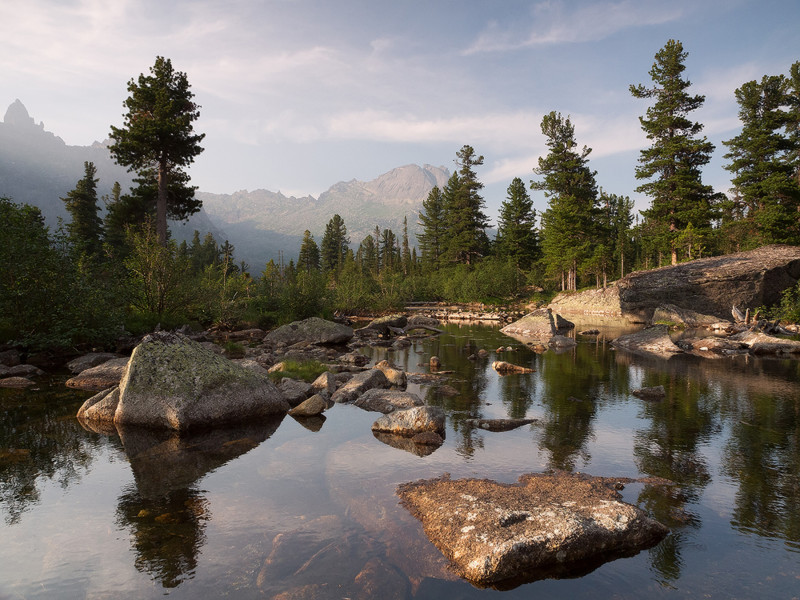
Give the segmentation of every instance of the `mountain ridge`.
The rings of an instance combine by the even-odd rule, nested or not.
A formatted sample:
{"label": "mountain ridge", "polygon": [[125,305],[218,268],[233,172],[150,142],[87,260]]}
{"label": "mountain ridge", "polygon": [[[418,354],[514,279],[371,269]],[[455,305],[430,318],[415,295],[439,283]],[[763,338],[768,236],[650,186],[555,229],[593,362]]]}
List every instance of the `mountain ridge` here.
{"label": "mountain ridge", "polygon": [[[392,169],[367,182],[354,179],[336,182],[316,198],[310,195],[297,198],[261,188],[251,191],[241,190],[228,194],[215,194],[198,190],[196,196],[203,201],[203,209],[186,222],[170,222],[170,229],[176,240],[190,240],[196,228],[203,236],[210,231],[220,244],[227,239],[234,245],[236,259],[247,261],[257,273],[267,261],[282,254],[286,262],[297,257],[304,230],[308,229],[320,244],[326,224],[335,213],[344,219],[353,249],[377,227],[392,229],[398,237],[402,235],[403,219],[407,218],[410,243],[414,245],[418,214],[426,197],[434,185],[444,187],[450,174],[445,167],[410,164]],[[70,146],[31,117],[21,101],[14,100],[0,125],[0,196],[39,207],[51,227],[57,226],[59,219],[70,220],[62,200],[84,175],[84,162],[92,161],[97,169],[98,197],[109,195],[114,182],[119,181],[125,193],[132,185],[133,175],[113,161],[108,150],[108,140],[87,146]]]}

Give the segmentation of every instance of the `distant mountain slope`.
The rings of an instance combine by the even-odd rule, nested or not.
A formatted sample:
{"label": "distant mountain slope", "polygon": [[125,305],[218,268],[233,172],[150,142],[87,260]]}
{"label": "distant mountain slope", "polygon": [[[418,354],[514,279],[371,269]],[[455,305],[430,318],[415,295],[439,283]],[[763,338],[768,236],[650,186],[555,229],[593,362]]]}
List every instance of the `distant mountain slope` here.
{"label": "distant mountain slope", "polygon": [[242,253],[254,268],[277,256],[278,250],[282,250],[286,261],[297,258],[303,232],[308,228],[319,245],[327,223],[335,213],[343,217],[353,248],[357,247],[361,240],[374,231],[375,226],[392,229],[397,235],[401,236],[404,216],[408,221],[410,243],[415,246],[416,221],[423,202],[434,185],[443,187],[451,174],[442,167],[407,165],[392,170],[369,182],[354,180],[335,184],[316,199],[311,196],[299,198],[265,190],[243,191],[227,194],[198,193],[209,216],[230,234],[238,253]]}
{"label": "distant mountain slope", "polygon": [[[26,203],[40,208],[50,229],[57,227],[58,217],[68,221],[69,217],[62,200],[84,175],[84,162],[93,162],[97,170],[98,186],[98,197],[110,195],[114,182],[120,182],[124,193],[132,184],[132,174],[114,162],[106,145],[96,142],[91,146],[69,146],[60,138],[44,129],[44,123],[37,124],[20,101],[16,100],[8,109],[0,126],[0,197],[7,197],[18,203]],[[191,238],[195,229],[200,230],[202,235],[209,231],[218,239],[224,239],[225,234],[201,211],[185,223],[169,223],[174,237],[179,240]],[[100,202],[100,208],[104,213],[104,205]]]}

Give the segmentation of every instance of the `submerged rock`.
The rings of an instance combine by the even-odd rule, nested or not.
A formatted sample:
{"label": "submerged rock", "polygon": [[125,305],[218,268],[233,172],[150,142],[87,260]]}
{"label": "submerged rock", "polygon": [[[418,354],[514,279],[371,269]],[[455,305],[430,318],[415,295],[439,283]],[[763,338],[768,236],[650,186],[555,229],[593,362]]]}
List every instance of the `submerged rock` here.
{"label": "submerged rock", "polygon": [[635,396],[645,400],[660,400],[666,398],[666,392],[663,385],[657,385],[659,386],[647,387],[631,391],[631,393]]}
{"label": "submerged rock", "polygon": [[663,357],[668,357],[683,351],[670,339],[668,328],[666,325],[654,325],[638,332],[622,336],[616,339],[612,342],[612,346],[632,352],[646,354],[652,354]]}
{"label": "submerged rock", "polygon": [[420,520],[428,537],[450,560],[459,573],[474,584],[510,586],[546,577],[570,575],[570,568],[579,565],[585,570],[586,561],[594,560],[598,564],[620,556],[633,554],[658,542],[668,533],[667,528],[646,516],[643,511],[620,500],[621,496],[602,479],[563,473],[522,476],[518,484],[503,484],[492,481],[471,479],[453,480],[446,478],[419,481],[400,485],[397,492],[406,507]]}
{"label": "submerged rock", "polygon": [[496,361],[492,363],[492,368],[500,374],[503,375],[514,373],[530,373],[534,372],[534,369],[517,365],[504,361]]}
{"label": "submerged rock", "polygon": [[537,422],[537,420],[532,418],[518,418],[514,419],[468,419],[464,422],[475,427],[489,431],[496,432],[500,432],[509,431],[525,425]]}

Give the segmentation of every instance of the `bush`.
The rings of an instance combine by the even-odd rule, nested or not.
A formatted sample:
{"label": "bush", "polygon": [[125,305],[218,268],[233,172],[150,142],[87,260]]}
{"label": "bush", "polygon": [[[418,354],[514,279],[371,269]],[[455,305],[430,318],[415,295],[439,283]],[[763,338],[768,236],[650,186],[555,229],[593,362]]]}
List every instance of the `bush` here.
{"label": "bush", "polygon": [[783,292],[780,303],[773,312],[775,317],[791,323],[800,323],[800,281],[795,286],[787,289]]}

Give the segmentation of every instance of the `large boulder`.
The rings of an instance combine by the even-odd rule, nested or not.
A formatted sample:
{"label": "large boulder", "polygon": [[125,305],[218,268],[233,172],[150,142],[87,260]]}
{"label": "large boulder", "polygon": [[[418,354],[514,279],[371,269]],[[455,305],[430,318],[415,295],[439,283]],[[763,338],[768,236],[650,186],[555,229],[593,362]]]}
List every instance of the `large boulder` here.
{"label": "large boulder", "polygon": [[332,345],[345,344],[352,339],[354,334],[353,329],[348,326],[315,317],[291,323],[277,328],[266,335],[264,341],[273,344],[283,344],[290,346],[302,342],[314,344]]}
{"label": "large boulder", "polygon": [[664,304],[720,319],[729,319],[734,305],[741,309],[772,305],[778,302],[783,291],[795,285],[800,278],[800,246],[769,245],[750,251],[694,260],[679,264],[629,274],[602,292],[595,290],[580,293],[560,294],[549,306],[564,313],[589,313],[598,312],[623,316],[631,322],[653,323],[655,310]]}
{"label": "large boulder", "polygon": [[695,327],[710,327],[719,323],[720,319],[716,316],[703,314],[671,304],[664,304],[657,307],[653,313],[652,320],[655,323],[679,324],[694,328]]}
{"label": "large boulder", "polygon": [[612,486],[615,481],[560,472],[562,473],[522,476],[518,484],[503,484],[492,481],[471,479],[451,480],[446,477],[403,484],[397,490],[404,504],[421,522],[428,537],[444,554],[463,577],[478,585],[491,585],[507,582],[519,583],[544,577],[575,575],[569,568],[586,569],[587,561],[594,561],[594,565],[653,546],[669,532],[664,526],[646,516],[639,508],[623,502]]}
{"label": "large boulder", "polygon": [[[238,365],[179,334],[162,332],[148,335],[134,350],[119,386],[118,399],[113,410],[113,420],[116,425],[131,425],[174,430],[188,430],[242,422],[288,412],[289,405],[268,377]],[[114,392],[106,396],[89,398],[79,412],[85,419],[107,419],[112,407]]]}
{"label": "large boulder", "polygon": [[518,320],[502,328],[501,332],[508,335],[511,334],[527,338],[548,339],[557,333],[555,322],[552,311],[547,308],[543,308],[534,310]]}
{"label": "large boulder", "polygon": [[418,406],[423,406],[424,402],[416,394],[404,391],[375,388],[364,393],[353,402],[354,405],[365,410],[379,412],[385,414],[391,413],[396,410],[402,410]]}

